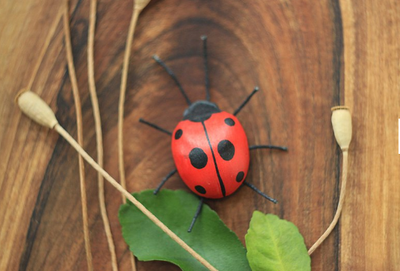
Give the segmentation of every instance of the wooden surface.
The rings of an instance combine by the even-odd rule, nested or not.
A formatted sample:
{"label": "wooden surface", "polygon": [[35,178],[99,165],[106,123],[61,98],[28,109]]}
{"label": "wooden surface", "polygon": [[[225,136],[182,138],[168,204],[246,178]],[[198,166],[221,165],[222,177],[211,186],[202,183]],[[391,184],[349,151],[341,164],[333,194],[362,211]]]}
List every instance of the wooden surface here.
{"label": "wooden surface", "polygon": [[[206,34],[209,38],[211,97],[224,110],[232,113],[256,84],[262,89],[238,116],[247,132],[250,144],[275,144],[288,146],[289,153],[273,151],[252,151],[249,181],[280,201],[274,206],[245,187],[224,200],[207,202],[243,242],[252,212],[256,210],[275,214],[296,224],[309,247],[328,226],[337,204],[341,158],[330,126],[330,107],[344,103],[352,108],[354,136],[350,151],[350,171],[347,196],[340,225],[312,257],[312,270],[397,270],[400,265],[400,202],[399,161],[396,117],[400,118],[399,110],[400,92],[400,40],[400,5],[394,0],[351,1],[354,9],[355,37],[355,88],[344,90],[342,20],[338,1],[277,1],[195,1],[161,0],[151,2],[140,17],[132,52],[125,113],[125,158],[129,191],[153,188],[173,167],[169,137],[138,123],[139,116],[172,130],[181,117],[186,104],[173,82],[150,57],[157,53],[176,73],[193,100],[204,98],[204,77],[200,36]],[[29,0],[12,1],[0,0],[0,7],[0,152],[0,243],[1,249],[0,270],[86,270],[79,195],[78,162],[77,155],[55,132],[38,126],[22,115],[13,102],[15,94],[27,84],[47,34],[61,7],[57,0]],[[105,168],[113,176],[118,177],[117,154],[117,106],[124,45],[132,7],[132,1],[99,0],[95,47],[96,79],[103,124],[105,147]],[[32,87],[55,110],[60,123],[76,137],[75,115],[70,83],[67,73],[62,28],[60,22]],[[89,0],[71,2],[74,55],[83,105],[85,148],[95,157],[94,124],[88,92],[86,59]],[[87,167],[89,218],[95,270],[111,270],[109,255],[98,206],[96,172]],[[111,187],[106,184],[106,199],[116,246],[120,270],[129,270],[128,250],[121,236],[117,213],[122,197]],[[138,270],[179,270],[172,265],[158,262],[138,262]],[[186,189],[176,175],[166,186],[171,189]]]}

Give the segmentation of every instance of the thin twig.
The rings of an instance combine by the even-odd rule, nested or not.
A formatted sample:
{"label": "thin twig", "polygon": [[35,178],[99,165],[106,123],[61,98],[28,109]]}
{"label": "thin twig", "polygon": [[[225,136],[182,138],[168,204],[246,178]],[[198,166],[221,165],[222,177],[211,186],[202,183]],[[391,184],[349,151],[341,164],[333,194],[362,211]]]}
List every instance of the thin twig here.
{"label": "thin twig", "polygon": [[[94,46],[95,32],[96,18],[97,0],[91,0],[90,5],[90,14],[88,38],[88,53],[87,57],[88,65],[88,75],[89,89],[92,105],[95,124],[96,141],[97,151],[97,162],[102,168],[104,163],[103,154],[103,140],[102,133],[100,112],[96,89],[94,71]],[[107,213],[105,201],[104,182],[102,175],[98,173],[98,193],[100,210],[101,214],[111,257],[112,270],[118,271],[118,267],[113,238]]]}
{"label": "thin twig", "polygon": [[[128,75],[130,54],[134,36],[136,25],[140,14],[142,10],[146,7],[150,0],[135,0],[133,3],[133,10],[129,27],[125,48],[122,73],[121,78],[120,93],[118,109],[118,151],[119,167],[120,181],[123,188],[126,189],[126,182],[124,161],[123,146],[123,132],[124,110],[125,97],[127,84],[127,79]],[[130,260],[133,271],[136,271],[135,259],[132,253],[130,253]],[[122,193],[122,202],[126,204],[126,198]]]}
{"label": "thin twig", "polygon": [[[129,28],[128,33],[125,50],[120,88],[120,92],[118,112],[118,146],[119,166],[120,180],[122,187],[126,188],[126,183],[124,163],[123,154],[123,131],[124,109],[125,96],[126,90],[128,73],[129,63],[130,56],[134,33],[137,22],[138,17],[141,12],[134,8],[132,15]],[[125,196],[121,196],[124,204],[126,201]]]}
{"label": "thin twig", "polygon": [[[76,75],[73,59],[70,33],[69,20],[69,4],[68,0],[64,0],[64,17],[63,17],[65,41],[66,47],[66,51],[68,67],[72,88],[73,95],[75,103],[76,116],[77,122],[77,136],[79,145],[83,145],[82,113],[81,109],[81,105]],[[79,165],[80,187],[81,191],[82,211],[83,226],[85,246],[88,270],[92,271],[93,267],[89,231],[88,220],[87,207],[86,186],[85,179],[84,164],[83,160],[81,156],[79,156]]]}
{"label": "thin twig", "polygon": [[348,151],[346,150],[344,151],[343,152],[342,173],[342,181],[341,188],[338,205],[335,215],[332,221],[329,226],[326,230],[308,251],[308,254],[311,255],[324,241],[329,235],[332,231],[336,225],[340,217],[346,192],[347,177],[348,167]]}
{"label": "thin twig", "polygon": [[[119,167],[120,181],[123,188],[126,189],[126,184],[125,169],[123,155],[123,132],[124,110],[124,106],[126,89],[128,72],[130,54],[131,50],[134,33],[138,17],[140,13],[137,9],[133,9],[133,11],[129,27],[128,33],[125,50],[123,65],[120,92],[118,111],[118,149]],[[130,253],[130,260],[132,268],[132,271],[136,271],[136,266],[135,259],[131,251]],[[122,193],[122,201],[125,205],[126,202],[126,198]]]}

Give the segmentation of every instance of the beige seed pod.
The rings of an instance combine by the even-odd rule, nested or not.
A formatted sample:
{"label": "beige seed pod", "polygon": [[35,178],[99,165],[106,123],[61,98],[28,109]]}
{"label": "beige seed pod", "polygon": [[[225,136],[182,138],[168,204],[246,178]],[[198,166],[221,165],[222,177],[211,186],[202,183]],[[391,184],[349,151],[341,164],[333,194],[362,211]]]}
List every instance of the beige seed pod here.
{"label": "beige seed pod", "polygon": [[39,124],[53,129],[58,122],[53,112],[49,106],[36,94],[29,90],[23,90],[18,93],[15,99],[22,112]]}
{"label": "beige seed pod", "polygon": [[134,3],[134,9],[142,10],[147,6],[150,1],[151,0],[135,0]]}
{"label": "beige seed pod", "polygon": [[337,106],[331,108],[332,112],[332,117],[331,119],[335,137],[338,144],[341,148],[343,157],[342,162],[342,182],[340,192],[339,200],[337,209],[333,219],[329,226],[326,230],[320,237],[311,247],[308,251],[308,254],[311,255],[324,241],[330,234],[337,224],[340,217],[343,206],[345,196],[346,192],[346,188],[348,167],[348,151],[349,145],[351,141],[352,135],[352,124],[350,111],[348,106]]}
{"label": "beige seed pod", "polygon": [[335,137],[338,144],[341,148],[344,152],[344,150],[348,150],[352,137],[352,125],[351,114],[349,108],[346,106],[337,106],[331,108],[332,112],[332,117],[331,119]]}

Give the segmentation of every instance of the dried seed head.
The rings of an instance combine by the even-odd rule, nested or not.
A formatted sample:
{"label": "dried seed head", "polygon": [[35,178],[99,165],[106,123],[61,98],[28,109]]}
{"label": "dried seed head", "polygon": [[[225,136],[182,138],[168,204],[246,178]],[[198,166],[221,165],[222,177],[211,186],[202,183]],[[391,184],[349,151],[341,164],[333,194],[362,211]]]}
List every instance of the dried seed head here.
{"label": "dried seed head", "polygon": [[343,151],[344,151],[348,150],[350,142],[351,142],[352,134],[352,125],[351,114],[349,108],[345,106],[337,106],[331,108],[332,112],[332,117],[331,119],[335,137],[337,142]]}
{"label": "dried seed head", "polygon": [[42,125],[50,128],[54,128],[54,127],[58,122],[53,112],[49,106],[36,94],[28,90],[21,90],[17,95],[15,99],[22,112],[32,119],[38,123]]}
{"label": "dried seed head", "polygon": [[134,3],[134,9],[142,11],[140,10],[142,10],[147,6],[150,1],[151,0],[135,0]]}

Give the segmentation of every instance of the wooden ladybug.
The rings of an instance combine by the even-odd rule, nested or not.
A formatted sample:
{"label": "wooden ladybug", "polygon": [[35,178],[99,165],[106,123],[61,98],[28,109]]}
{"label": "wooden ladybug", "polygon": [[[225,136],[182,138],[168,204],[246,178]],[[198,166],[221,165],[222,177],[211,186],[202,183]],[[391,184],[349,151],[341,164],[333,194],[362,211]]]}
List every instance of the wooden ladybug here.
{"label": "wooden ladybug", "polygon": [[230,195],[244,184],[272,202],[276,203],[277,201],[268,196],[251,184],[245,181],[250,163],[249,150],[263,148],[287,150],[286,147],[267,145],[257,145],[249,147],[247,137],[243,128],[236,116],[258,90],[256,86],[253,91],[238,108],[231,114],[220,110],[218,106],[210,101],[207,56],[207,37],[202,35],[205,72],[206,94],[206,100],[191,102],[175,75],[158,56],[152,56],[168,73],[176,83],[189,106],[184,112],[182,121],[180,121],[172,133],[156,125],[142,119],[139,121],[172,136],[171,147],[176,169],[172,170],[161,182],[154,192],[156,194],[170,177],[177,172],[189,189],[200,197],[200,202],[195,215],[188,231],[190,232],[201,210],[204,198],[219,199]]}

